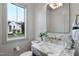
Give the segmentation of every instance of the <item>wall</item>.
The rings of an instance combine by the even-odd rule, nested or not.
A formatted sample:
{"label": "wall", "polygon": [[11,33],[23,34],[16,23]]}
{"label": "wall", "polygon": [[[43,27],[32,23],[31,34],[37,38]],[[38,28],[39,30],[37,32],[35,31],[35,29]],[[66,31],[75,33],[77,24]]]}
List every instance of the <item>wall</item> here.
{"label": "wall", "polygon": [[[0,2],[0,52],[5,52],[9,54],[10,55],[18,55],[24,51],[29,50],[31,47],[31,40],[35,39],[34,38],[34,18],[33,13],[34,15],[33,10],[34,12],[33,8],[33,4],[21,4],[17,3],[20,5],[22,5],[26,7],[28,12],[27,15],[28,13],[28,18],[27,16],[28,20],[28,39],[22,40],[18,40],[10,42],[3,44],[2,42],[6,40],[1,38],[3,38],[2,33],[2,29],[3,31],[2,26],[2,19],[3,21],[2,14],[2,4]],[[18,52],[14,52],[13,49],[14,48],[17,46],[20,46],[21,50]],[[4,16],[5,16],[5,15],[4,14]]]}
{"label": "wall", "polygon": [[43,3],[40,4],[40,3],[36,4],[35,5],[35,38],[36,40],[40,40],[39,35],[41,32],[46,32],[46,5]]}

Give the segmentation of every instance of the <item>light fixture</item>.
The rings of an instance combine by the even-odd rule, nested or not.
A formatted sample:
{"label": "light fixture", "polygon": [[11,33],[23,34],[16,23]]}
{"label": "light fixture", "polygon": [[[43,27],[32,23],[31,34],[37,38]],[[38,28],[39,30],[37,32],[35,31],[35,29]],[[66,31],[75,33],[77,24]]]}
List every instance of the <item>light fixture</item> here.
{"label": "light fixture", "polygon": [[64,5],[61,3],[49,3],[48,5],[53,9],[59,8],[60,7]]}

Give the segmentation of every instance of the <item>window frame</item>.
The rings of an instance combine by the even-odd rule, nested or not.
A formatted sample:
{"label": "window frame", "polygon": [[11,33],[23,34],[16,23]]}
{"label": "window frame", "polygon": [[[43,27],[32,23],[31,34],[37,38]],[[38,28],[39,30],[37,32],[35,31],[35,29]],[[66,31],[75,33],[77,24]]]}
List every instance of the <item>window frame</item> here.
{"label": "window frame", "polygon": [[4,5],[3,3],[2,10],[2,19],[3,17],[2,26],[2,32],[3,32],[2,36],[3,42],[2,41],[3,44],[7,42],[19,40],[27,39],[28,35],[27,37],[28,34],[28,30],[27,32],[28,28],[27,30],[28,26],[28,25],[27,21],[28,23],[27,15],[28,17],[27,13],[27,9],[23,6],[12,3],[13,4],[19,7],[24,8],[24,22],[25,28],[24,26],[25,32],[24,37],[20,37],[9,40],[8,37],[8,17],[7,19],[8,15],[7,12],[8,14],[7,9],[7,5],[9,4],[5,3]]}

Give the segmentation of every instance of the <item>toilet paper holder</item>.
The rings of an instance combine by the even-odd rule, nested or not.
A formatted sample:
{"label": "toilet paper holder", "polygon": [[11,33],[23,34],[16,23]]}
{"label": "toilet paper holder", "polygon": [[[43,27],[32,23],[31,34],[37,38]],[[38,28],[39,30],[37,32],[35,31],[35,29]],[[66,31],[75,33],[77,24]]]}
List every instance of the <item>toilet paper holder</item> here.
{"label": "toilet paper holder", "polygon": [[16,52],[20,51],[20,47],[18,46],[14,48],[13,47],[13,51],[17,51]]}

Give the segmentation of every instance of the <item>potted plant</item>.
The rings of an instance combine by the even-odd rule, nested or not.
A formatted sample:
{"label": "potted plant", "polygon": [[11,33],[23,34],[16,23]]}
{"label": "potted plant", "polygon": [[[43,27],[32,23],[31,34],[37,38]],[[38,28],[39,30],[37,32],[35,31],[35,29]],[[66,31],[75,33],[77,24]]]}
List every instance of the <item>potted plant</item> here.
{"label": "potted plant", "polygon": [[46,32],[42,32],[40,33],[41,41],[43,41],[45,39],[46,40],[48,36],[48,33]]}

